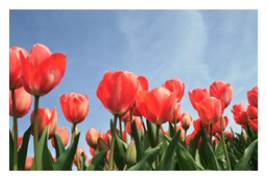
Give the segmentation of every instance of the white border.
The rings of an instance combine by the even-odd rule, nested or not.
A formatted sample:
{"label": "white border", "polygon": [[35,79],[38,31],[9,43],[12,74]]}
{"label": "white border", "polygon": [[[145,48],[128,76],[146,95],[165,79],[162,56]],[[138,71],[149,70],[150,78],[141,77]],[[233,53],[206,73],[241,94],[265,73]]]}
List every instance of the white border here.
{"label": "white border", "polygon": [[[1,179],[9,178],[26,179],[46,179],[50,177],[55,178],[74,179],[78,178],[99,179],[127,179],[149,178],[164,179],[168,178],[183,179],[229,179],[246,179],[263,178],[267,172],[267,155],[265,155],[267,148],[267,113],[266,109],[267,105],[267,83],[266,79],[267,57],[267,11],[263,9],[265,8],[264,0],[259,1],[255,0],[192,0],[179,1],[161,0],[148,0],[144,3],[145,0],[98,0],[47,0],[43,1],[33,0],[2,0],[0,3],[0,78],[1,87],[0,100],[0,145],[0,169]],[[8,118],[8,80],[8,67],[9,29],[9,9],[258,9],[258,46],[259,52],[258,56],[259,94],[259,130],[260,134],[259,141],[259,172],[200,172],[129,172],[125,173],[121,172],[34,172],[8,172],[8,163],[9,159],[8,154],[8,131],[9,127]]]}

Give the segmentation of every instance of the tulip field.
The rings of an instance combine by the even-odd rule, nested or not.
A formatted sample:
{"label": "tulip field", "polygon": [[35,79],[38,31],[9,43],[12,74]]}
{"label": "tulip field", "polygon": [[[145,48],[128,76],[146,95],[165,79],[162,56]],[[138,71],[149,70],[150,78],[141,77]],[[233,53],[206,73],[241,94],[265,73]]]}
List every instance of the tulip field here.
{"label": "tulip field", "polygon": [[[233,97],[233,90],[230,83],[220,80],[215,80],[207,87],[195,88],[185,92],[185,84],[180,79],[168,79],[159,86],[151,88],[145,75],[137,75],[133,72],[123,71],[106,71],[97,86],[95,94],[103,106],[110,114],[110,118],[106,120],[110,128],[103,132],[89,126],[87,132],[79,131],[79,124],[84,121],[86,117],[90,115],[90,97],[76,92],[62,93],[58,100],[62,109],[39,107],[41,100],[58,85],[64,77],[67,64],[67,59],[65,53],[53,53],[44,44],[34,44],[29,52],[21,47],[11,47],[9,51],[10,57],[10,77],[9,109],[12,125],[10,129],[10,162],[9,166],[10,170],[64,170],[95,171],[106,170],[110,171],[167,170],[258,170],[258,89],[257,85],[243,92],[248,98],[244,101],[230,106]],[[18,136],[18,120],[28,113],[32,114],[28,122],[28,129],[24,132],[22,137]],[[182,112],[180,103],[182,99],[189,99],[198,117],[193,119],[190,113]],[[57,127],[57,111],[62,111],[66,120],[72,125],[71,132],[65,127]],[[81,134],[85,135],[89,150],[80,148]],[[234,132],[229,125],[230,119],[242,128],[240,132]],[[47,144],[51,143],[56,153],[55,157]],[[231,116],[224,113],[227,108],[231,110]],[[29,149],[33,149],[33,156],[29,156]],[[33,140],[33,147],[28,144],[31,139]],[[29,112],[32,106],[34,111]]]}

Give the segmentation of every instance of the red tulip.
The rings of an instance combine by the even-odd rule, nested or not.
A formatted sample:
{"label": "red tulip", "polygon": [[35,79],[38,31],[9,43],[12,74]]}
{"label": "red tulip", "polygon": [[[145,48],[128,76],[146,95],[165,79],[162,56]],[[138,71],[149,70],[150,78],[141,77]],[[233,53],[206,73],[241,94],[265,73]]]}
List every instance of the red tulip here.
{"label": "red tulip", "polygon": [[[64,127],[65,128],[56,128],[56,129],[55,133],[59,136],[62,142],[65,147],[67,146],[69,140],[68,129]],[[55,141],[53,137],[51,140],[51,143],[54,148],[55,146]]]}
{"label": "red tulip", "polygon": [[196,108],[197,110],[196,105],[198,103],[204,99],[208,97],[210,97],[210,95],[208,89],[201,89],[197,88],[199,89],[194,89],[190,92],[189,93],[189,98],[191,103],[195,110]]}
{"label": "red tulip", "polygon": [[258,88],[256,85],[255,87],[248,91],[247,93],[247,97],[249,104],[253,106],[258,107]]}
{"label": "red tulip", "polygon": [[184,84],[181,80],[167,80],[164,84],[163,86],[172,92],[174,92],[176,95],[177,101],[180,102],[184,94],[185,85]]}
{"label": "red tulip", "polygon": [[50,92],[61,80],[64,75],[66,66],[66,58],[64,54],[60,53],[56,53],[52,54],[49,49],[45,46],[41,44],[34,44],[31,51],[27,58],[24,57],[21,52],[22,64],[22,79],[23,85],[26,91],[33,95],[37,96],[41,96],[46,94]]}
{"label": "red tulip", "polygon": [[112,135],[111,130],[109,130],[104,134],[103,139],[106,145],[109,146],[111,141]]}
{"label": "red tulip", "polygon": [[232,131],[224,131],[224,134],[227,139],[230,140],[233,138],[233,134]]}
{"label": "red tulip", "polygon": [[77,167],[78,165],[78,161],[80,161],[81,156],[84,155],[86,162],[87,160],[87,155],[85,153],[84,149],[80,147],[78,147],[76,151],[76,153],[74,157],[74,163]]}
{"label": "red tulip", "polygon": [[233,113],[234,119],[236,123],[241,125],[244,129],[246,127],[248,119],[248,115],[246,111],[245,106],[243,103],[238,103],[240,104],[235,104],[232,108],[231,112]]}
{"label": "red tulip", "polygon": [[[143,124],[141,119],[139,118],[141,117],[133,116],[133,121],[135,124],[139,132],[142,134],[144,133]],[[126,126],[126,131],[130,136],[131,134],[131,122],[129,121],[127,121]]]}
{"label": "red tulip", "polygon": [[25,164],[25,165],[24,169],[27,170],[31,170],[32,166],[33,158],[28,156],[26,159]]}
{"label": "red tulip", "polygon": [[[221,125],[220,127],[220,121],[217,121],[216,123],[212,125],[212,134],[215,135],[217,133],[221,134],[221,128],[220,130]],[[227,126],[229,122],[229,120],[227,116],[224,116],[222,119],[223,130],[224,129],[227,127]],[[210,132],[209,130],[208,132]]]}
{"label": "red tulip", "polygon": [[201,125],[200,119],[196,119],[198,120],[193,121],[193,125],[194,129],[192,133],[186,137],[185,141],[187,145],[190,145],[191,139],[192,141],[200,130],[200,123]]}
{"label": "red tulip", "polygon": [[196,109],[201,120],[201,122],[204,126],[208,126],[208,125],[216,123],[221,117],[222,115],[222,108],[221,101],[214,97],[208,97],[204,99],[203,100],[196,104]]}
{"label": "red tulip", "polygon": [[176,98],[174,93],[172,93],[167,89],[163,87],[158,87],[160,88],[156,88],[151,91],[146,93],[144,91],[142,94],[137,100],[138,108],[142,115],[152,122],[159,125],[167,121],[171,121],[173,119],[175,107],[176,105]]}
{"label": "red tulip", "polygon": [[258,110],[255,106],[249,105],[248,104],[247,111],[247,112],[249,119],[257,119],[258,117]]}
{"label": "red tulip", "polygon": [[34,112],[32,112],[31,117],[31,123],[36,122],[38,127],[39,132],[39,136],[40,136],[46,127],[50,126],[49,129],[49,135],[50,139],[55,133],[57,124],[57,111],[55,107],[53,110],[48,108],[39,108],[38,111],[37,118],[33,121],[34,116]]}
{"label": "red tulip", "polygon": [[93,148],[96,148],[99,136],[100,137],[101,137],[101,133],[97,130],[94,128],[89,128],[86,134],[86,141],[89,146]]}
{"label": "red tulip", "polygon": [[249,120],[248,123],[254,132],[257,133],[258,131],[258,119],[251,119],[253,120]]}
{"label": "red tulip", "polygon": [[186,130],[189,128],[192,122],[192,118],[189,113],[183,113],[181,116],[181,127]]}
{"label": "red tulip", "polygon": [[17,139],[17,148],[18,150],[21,146],[23,142],[23,137],[21,136],[20,135]]}
{"label": "red tulip", "polygon": [[147,92],[148,90],[148,80],[143,76],[138,76],[138,79],[141,86],[140,87],[136,96],[134,106],[133,104],[132,112],[134,116],[141,116],[141,113],[140,113],[136,104],[136,99],[139,98],[137,97],[141,95],[142,97],[142,93],[143,91]]}
{"label": "red tulip", "polygon": [[112,113],[117,115],[121,115],[125,113],[127,111],[133,106],[135,102],[135,98],[140,89],[140,83],[137,76],[134,74],[130,72],[122,71],[113,72],[107,71],[109,72],[106,72],[103,78],[99,84],[96,92],[97,96],[106,109],[107,109]]}
{"label": "red tulip", "polygon": [[[27,114],[31,107],[32,100],[32,96],[28,93],[25,91],[23,87],[19,87],[21,88],[15,89],[15,93],[16,109],[16,116],[18,117],[22,117]],[[9,112],[10,116],[13,116],[12,107],[12,98],[11,91],[9,91]]]}
{"label": "red tulip", "polygon": [[141,86],[140,85],[140,89],[144,91],[148,91],[148,80],[143,76],[138,76],[137,78]]}
{"label": "red tulip", "polygon": [[222,106],[224,108],[225,108],[230,104],[232,97],[232,86],[230,84],[223,81],[214,81],[210,86],[210,92],[211,96],[216,97],[216,98],[221,100]]}
{"label": "red tulip", "polygon": [[126,122],[130,121],[130,111],[128,111],[121,116],[121,121]]}
{"label": "red tulip", "polygon": [[18,47],[14,47],[9,49],[9,83],[10,89],[14,89],[18,88],[22,86],[22,82],[21,78],[22,74],[22,60],[21,56],[23,56],[23,58],[26,58],[28,56],[28,52],[22,48]]}
{"label": "red tulip", "polygon": [[92,157],[94,157],[95,153],[95,149],[91,147],[89,147],[89,151]]}
{"label": "red tulip", "polygon": [[177,133],[179,130],[180,132],[180,137],[184,142],[185,138],[185,131],[182,127],[178,125],[176,128]]}
{"label": "red tulip", "polygon": [[175,106],[173,119],[169,122],[174,123],[176,123],[180,121],[181,119],[182,114],[181,111],[181,106],[182,105],[178,104]]}
{"label": "red tulip", "polygon": [[89,111],[89,104],[88,97],[77,93],[72,92],[72,93],[62,95],[60,98],[60,101],[61,107],[65,117],[69,122],[74,123],[79,123],[83,121],[87,115]]}

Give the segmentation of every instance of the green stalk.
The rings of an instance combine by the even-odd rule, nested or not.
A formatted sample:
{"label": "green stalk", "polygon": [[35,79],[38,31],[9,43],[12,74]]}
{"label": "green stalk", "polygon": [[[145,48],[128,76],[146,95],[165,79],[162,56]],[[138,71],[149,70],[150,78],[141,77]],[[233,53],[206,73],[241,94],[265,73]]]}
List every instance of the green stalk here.
{"label": "green stalk", "polygon": [[210,142],[212,145],[212,123],[210,123],[210,129],[209,127],[210,131]]}
{"label": "green stalk", "polygon": [[223,144],[224,153],[226,158],[228,169],[231,170],[231,165],[228,152],[225,142],[223,130],[223,125],[222,118],[220,118],[220,123],[221,137]]}
{"label": "green stalk", "polygon": [[[159,142],[159,135],[160,129],[160,125],[157,125],[156,136],[156,143],[158,146]],[[160,159],[159,154],[156,160],[156,168],[159,167],[160,161]]]}
{"label": "green stalk", "polygon": [[109,166],[109,170],[113,170],[114,168],[114,154],[115,144],[116,128],[117,120],[118,116],[116,115],[114,115],[114,120],[112,124],[111,131],[112,129],[112,139],[111,146],[110,155]]}
{"label": "green stalk", "polygon": [[123,137],[122,130],[122,125],[121,116],[119,116],[119,121],[120,135],[121,139],[123,139],[123,138],[122,135]]}
{"label": "green stalk", "polygon": [[[73,123],[72,125],[71,136],[71,144],[75,143],[74,142],[75,137],[77,133],[77,123]],[[80,159],[78,159],[78,156],[76,152],[75,156],[77,161],[77,169],[80,170],[81,169],[80,166]]]}
{"label": "green stalk", "polygon": [[18,160],[17,143],[18,129],[17,120],[16,103],[15,93],[15,89],[13,89],[11,90],[12,96],[12,102],[13,124],[13,130],[12,128],[13,134],[14,145],[13,152],[13,161],[14,159],[13,166],[14,164],[13,169],[14,170],[18,170]]}
{"label": "green stalk", "polygon": [[35,97],[34,102],[34,116],[33,120],[32,124],[33,122],[34,134],[34,161],[36,169],[37,170],[41,170],[41,167],[39,167],[38,162],[39,162],[39,158],[40,158],[38,155],[39,150],[38,149],[39,134],[38,123],[36,122],[37,120],[39,104],[39,96],[33,96]]}

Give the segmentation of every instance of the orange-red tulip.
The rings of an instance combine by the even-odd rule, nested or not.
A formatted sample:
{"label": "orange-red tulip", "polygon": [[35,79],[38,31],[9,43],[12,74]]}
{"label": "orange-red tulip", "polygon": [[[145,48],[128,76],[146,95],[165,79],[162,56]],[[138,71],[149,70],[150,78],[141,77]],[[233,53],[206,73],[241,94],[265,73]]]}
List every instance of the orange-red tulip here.
{"label": "orange-red tulip", "polygon": [[191,103],[195,110],[196,109],[197,111],[197,107],[196,104],[203,100],[204,99],[208,97],[210,97],[210,95],[208,89],[203,89],[197,88],[199,89],[194,89],[190,92],[189,93],[189,98]]}
{"label": "orange-red tulip", "polygon": [[234,119],[236,123],[241,125],[244,129],[246,127],[248,120],[248,115],[246,111],[245,106],[243,103],[237,103],[239,104],[235,104],[232,108],[231,112],[233,113]]}
{"label": "orange-red tulip", "polygon": [[181,105],[180,104],[176,104],[174,111],[174,115],[172,120],[169,122],[174,123],[176,123],[180,121],[181,119],[182,114],[181,111]]}
{"label": "orange-red tulip", "polygon": [[66,66],[66,58],[64,54],[60,53],[56,53],[52,54],[48,48],[44,45],[40,44],[34,44],[31,51],[27,57],[27,58],[23,57],[21,52],[22,64],[22,79],[23,85],[26,91],[33,95],[37,96],[41,96],[46,94],[50,92],[61,80],[64,75]]}
{"label": "orange-red tulip", "polygon": [[[138,76],[138,80],[140,84],[138,92],[136,96],[134,106],[133,104],[132,112],[134,116],[141,116],[141,113],[140,113],[136,104],[136,99],[139,98],[137,97],[141,95],[142,97],[142,93],[143,91],[147,92],[148,90],[148,80],[143,76]],[[130,115],[130,113],[128,110],[128,115]]]}
{"label": "orange-red tulip", "polygon": [[96,148],[98,140],[98,138],[102,137],[101,136],[101,133],[97,130],[94,128],[89,128],[86,134],[86,141],[89,146],[93,148]]}
{"label": "orange-red tulip", "polygon": [[131,72],[121,71],[113,72],[109,71],[107,72],[106,72],[103,78],[99,84],[96,92],[97,96],[106,109],[107,109],[112,113],[117,115],[121,115],[125,113],[127,111],[133,106],[135,102],[135,98],[140,89],[141,84],[140,83],[137,76]]}
{"label": "orange-red tulip", "polygon": [[[139,132],[142,134],[144,133],[143,124],[141,119],[139,118],[141,117],[133,116],[133,121],[135,124]],[[129,121],[127,121],[126,126],[126,130],[129,135],[131,135],[131,122]]]}
{"label": "orange-red tulip", "polygon": [[84,149],[80,147],[78,147],[76,151],[76,153],[74,157],[74,163],[77,167],[78,165],[78,161],[80,161],[81,156],[84,155],[86,162],[87,160],[87,155],[85,153]]}
{"label": "orange-red tulip", "polygon": [[176,104],[176,98],[175,93],[171,93],[169,90],[164,87],[160,87],[154,89],[149,92],[145,92],[141,97],[137,99],[138,108],[142,115],[150,121],[158,125],[160,125],[165,122],[167,121],[171,121],[174,117],[174,112]]}
{"label": "orange-red tulip", "polygon": [[232,139],[234,135],[233,135],[232,131],[224,131],[224,134],[227,139],[230,140]]}
{"label": "orange-red tulip", "polygon": [[248,91],[247,92],[247,97],[249,104],[253,106],[258,107],[258,88],[256,85],[255,87]]}
{"label": "orange-red tulip", "polygon": [[95,153],[95,149],[91,147],[89,147],[89,151],[92,157],[94,157]]}
{"label": "orange-red tulip", "polygon": [[192,118],[189,113],[183,113],[181,116],[181,127],[186,130],[189,128],[192,122]]}
{"label": "orange-red tulip", "polygon": [[202,125],[207,126],[215,123],[221,118],[222,114],[222,108],[221,101],[214,97],[208,97],[204,99],[203,100],[196,104],[196,109],[201,120]]}
{"label": "orange-red tulip", "polygon": [[57,124],[57,111],[55,107],[53,110],[48,108],[39,108],[37,118],[33,121],[34,116],[34,112],[32,112],[31,117],[31,123],[36,122],[38,127],[39,132],[39,136],[40,136],[46,127],[50,126],[49,129],[49,135],[50,139],[55,133]]}
{"label": "orange-red tulip", "polygon": [[[212,125],[212,134],[215,135],[217,133],[221,134],[221,128],[220,130],[221,125],[220,127],[220,121],[217,121],[216,123]],[[227,116],[224,116],[222,119],[223,130],[226,128],[229,122],[229,120]],[[210,132],[209,130],[208,132]]]}
{"label": "orange-red tulip", "polygon": [[89,111],[89,104],[88,97],[77,93],[72,92],[72,93],[62,95],[60,98],[60,101],[61,107],[65,117],[69,122],[74,123],[79,123],[83,121],[87,115]]}
{"label": "orange-red tulip", "polygon": [[[31,107],[32,100],[32,96],[27,92],[25,91],[23,87],[19,87],[21,88],[15,89],[15,93],[16,109],[16,116],[18,117],[22,117],[28,113]],[[9,93],[9,113],[12,117],[13,116],[12,107],[12,99],[11,90]]]}
{"label": "orange-red tulip", "polygon": [[31,170],[32,166],[33,158],[28,156],[26,159],[25,164],[25,165],[24,169],[27,170]]}
{"label": "orange-red tulip", "polygon": [[247,112],[249,119],[257,119],[258,117],[258,110],[255,106],[249,105],[248,104],[247,111]]}
{"label": "orange-red tulip", "polygon": [[[62,142],[65,147],[68,145],[69,138],[68,129],[64,127],[65,128],[56,128],[56,129],[55,133],[59,136]],[[51,140],[51,143],[54,148],[55,146],[55,141],[53,137]]]}
{"label": "orange-red tulip", "polygon": [[14,89],[18,88],[22,86],[22,82],[21,78],[22,74],[22,60],[21,56],[23,56],[23,58],[26,58],[28,56],[28,52],[24,49],[19,47],[14,47],[9,49],[9,83],[10,89]]}
{"label": "orange-red tulip", "polygon": [[179,124],[176,128],[177,133],[179,130],[180,132],[180,137],[184,142],[185,138],[185,131]]}
{"label": "orange-red tulip", "polygon": [[221,100],[222,106],[224,108],[226,108],[230,103],[232,99],[232,86],[230,84],[223,81],[214,81],[210,86],[210,95],[216,97],[216,98]]}
{"label": "orange-red tulip", "polygon": [[253,120],[249,120],[248,123],[254,132],[257,133],[258,131],[258,119],[251,119]]}
{"label": "orange-red tulip", "polygon": [[163,86],[172,92],[174,92],[176,95],[177,101],[180,102],[184,94],[185,85],[184,84],[181,80],[167,80],[164,84]]}

